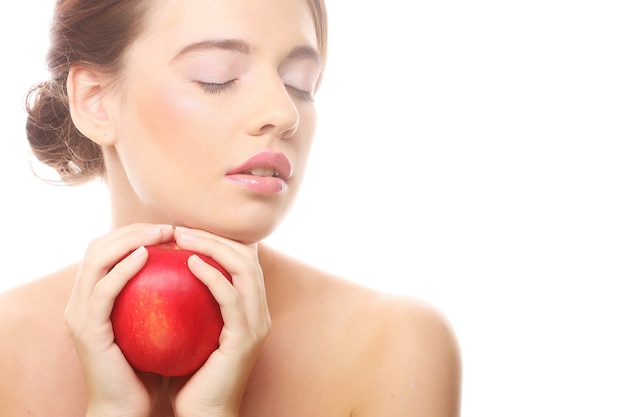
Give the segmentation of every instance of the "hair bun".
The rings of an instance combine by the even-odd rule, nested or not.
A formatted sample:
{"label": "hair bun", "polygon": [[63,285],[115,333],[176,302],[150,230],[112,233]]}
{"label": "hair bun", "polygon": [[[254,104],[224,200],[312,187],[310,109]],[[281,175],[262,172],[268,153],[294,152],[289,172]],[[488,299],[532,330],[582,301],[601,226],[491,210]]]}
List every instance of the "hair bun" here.
{"label": "hair bun", "polygon": [[26,100],[26,110],[28,115],[26,123],[26,134],[32,150],[38,160],[56,170],[63,182],[69,184],[77,184],[86,182],[100,176],[103,170],[102,153],[100,147],[80,133],[76,128],[70,116],[66,87],[66,79],[60,80],[51,80],[34,85],[28,92]]}

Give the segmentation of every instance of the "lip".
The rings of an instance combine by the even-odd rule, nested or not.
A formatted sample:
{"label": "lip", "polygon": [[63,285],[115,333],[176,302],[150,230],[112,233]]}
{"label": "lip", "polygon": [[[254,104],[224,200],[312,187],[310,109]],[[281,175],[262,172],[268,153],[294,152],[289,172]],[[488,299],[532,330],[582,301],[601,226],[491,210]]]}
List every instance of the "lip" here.
{"label": "lip", "polygon": [[[243,163],[227,172],[226,178],[236,182],[248,189],[259,192],[266,193],[276,193],[282,191],[287,187],[287,183],[292,175],[292,165],[285,154],[268,151],[262,151],[252,156]],[[277,175],[275,176],[261,176],[253,175],[250,171],[261,168],[272,169]]]}

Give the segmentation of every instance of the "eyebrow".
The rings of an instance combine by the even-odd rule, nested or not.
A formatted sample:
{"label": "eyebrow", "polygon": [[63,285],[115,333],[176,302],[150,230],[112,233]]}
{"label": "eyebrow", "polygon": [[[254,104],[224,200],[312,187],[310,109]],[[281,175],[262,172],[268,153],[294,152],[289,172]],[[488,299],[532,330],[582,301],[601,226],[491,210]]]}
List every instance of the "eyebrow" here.
{"label": "eyebrow", "polygon": [[213,39],[211,40],[205,40],[188,45],[176,54],[175,58],[194,52],[215,49],[220,49],[249,54],[251,49],[247,43],[239,39]]}
{"label": "eyebrow", "polygon": [[[250,54],[251,49],[248,43],[240,39],[211,39],[189,44],[176,54],[175,59],[193,52],[198,52],[215,49],[219,49],[247,54]],[[298,46],[291,50],[286,59],[292,59],[307,58],[312,59],[319,63],[321,62],[321,57],[317,50],[309,46],[304,45],[302,46]]]}
{"label": "eyebrow", "polygon": [[322,59],[318,51],[310,46],[298,46],[289,53],[287,57],[289,59],[310,58],[316,61],[317,63],[321,63]]}

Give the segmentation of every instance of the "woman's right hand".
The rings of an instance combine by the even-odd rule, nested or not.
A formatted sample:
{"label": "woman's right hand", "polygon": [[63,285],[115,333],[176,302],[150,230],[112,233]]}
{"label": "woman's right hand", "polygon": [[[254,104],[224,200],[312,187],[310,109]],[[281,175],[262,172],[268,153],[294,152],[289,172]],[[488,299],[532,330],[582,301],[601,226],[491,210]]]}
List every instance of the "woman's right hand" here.
{"label": "woman's right hand", "polygon": [[161,385],[161,378],[155,375],[137,374],[128,363],[115,342],[110,317],[115,299],[125,285],[147,262],[147,246],[173,240],[174,228],[167,225],[133,224],[116,230],[91,242],[79,267],[73,290],[65,312],[65,320],[71,335],[81,364],[88,390],[88,416],[106,416],[143,417],[148,416],[155,402],[157,393]]}

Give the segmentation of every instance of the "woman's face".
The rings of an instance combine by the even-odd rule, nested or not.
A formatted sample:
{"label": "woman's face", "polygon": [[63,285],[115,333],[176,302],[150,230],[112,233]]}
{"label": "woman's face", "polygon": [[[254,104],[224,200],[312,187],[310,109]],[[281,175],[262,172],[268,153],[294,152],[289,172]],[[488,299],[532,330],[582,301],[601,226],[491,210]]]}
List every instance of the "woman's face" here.
{"label": "woman's face", "polygon": [[105,150],[109,181],[114,200],[114,215],[128,221],[152,221],[204,229],[226,237],[248,243],[259,241],[271,233],[289,210],[301,183],[315,128],[314,90],[321,66],[311,14],[305,0],[156,0],[144,31],[128,53],[121,81],[112,92],[114,106],[110,112],[115,132],[114,146]]}

